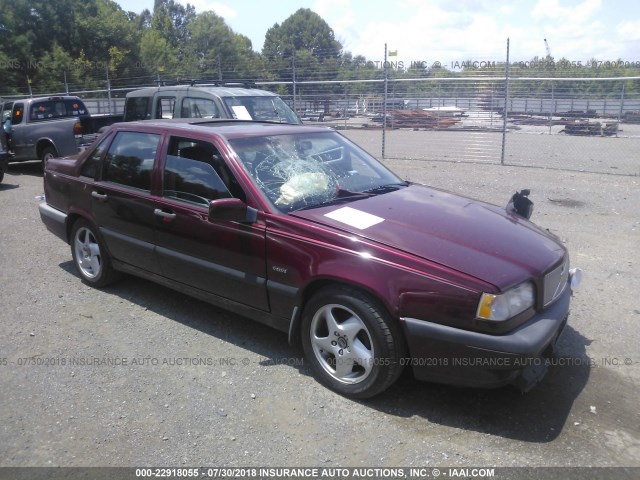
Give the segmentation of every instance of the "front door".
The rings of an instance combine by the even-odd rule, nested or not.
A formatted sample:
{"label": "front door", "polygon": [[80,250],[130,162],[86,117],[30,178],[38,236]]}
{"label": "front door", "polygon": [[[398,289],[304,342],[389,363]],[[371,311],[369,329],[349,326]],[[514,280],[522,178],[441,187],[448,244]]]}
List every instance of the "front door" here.
{"label": "front door", "polygon": [[208,220],[208,206],[211,201],[221,198],[238,197],[244,200],[244,194],[232,177],[231,171],[213,144],[206,141],[182,137],[172,137],[169,142],[163,170],[163,188],[159,216],[156,226],[156,250],[164,276],[202,290],[264,311],[268,311],[268,301],[266,288],[265,227],[257,223],[249,224],[223,220],[213,223]]}

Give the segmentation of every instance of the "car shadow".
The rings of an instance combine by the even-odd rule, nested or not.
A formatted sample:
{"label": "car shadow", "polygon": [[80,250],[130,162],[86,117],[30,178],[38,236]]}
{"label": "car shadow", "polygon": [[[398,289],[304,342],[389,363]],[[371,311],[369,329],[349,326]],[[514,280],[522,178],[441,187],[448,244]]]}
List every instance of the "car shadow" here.
{"label": "car shadow", "polygon": [[[455,387],[416,381],[407,367],[398,382],[382,394],[368,400],[356,401],[361,405],[395,416],[405,418],[417,416],[436,424],[534,443],[552,442],[563,430],[574,402],[587,383],[590,373],[589,359],[584,348],[591,342],[568,324],[558,343],[558,359],[564,365],[552,365],[543,381],[526,395],[511,387],[487,390]],[[251,351],[260,357],[260,365],[265,366],[285,364],[297,369],[302,375],[313,376],[311,367],[303,358],[302,347],[289,345],[285,334],[267,326],[143,279],[125,276],[121,281],[102,290],[211,336]],[[61,263],[61,268],[79,278],[72,261]]]}
{"label": "car shadow", "polygon": [[19,188],[19,185],[15,184],[7,183],[5,183],[7,178],[5,175],[3,182],[1,183],[0,184],[0,191],[6,190],[10,190],[14,189]]}
{"label": "car shadow", "polygon": [[523,393],[512,387],[493,389],[479,389],[463,388],[416,381],[408,368],[395,386],[382,394],[362,403],[379,411],[403,417],[419,416],[431,422],[457,428],[529,442],[542,443],[553,441],[563,430],[575,401],[587,384],[590,374],[590,360],[584,348],[590,342],[568,324],[558,344],[558,352],[555,358],[549,360],[550,366],[545,378],[529,392]]}
{"label": "car shadow", "polygon": [[[303,357],[302,348],[292,347],[288,344],[287,334],[247,318],[147,280],[129,275],[123,275],[122,279],[100,291],[117,297],[204,333],[250,350],[258,356],[262,366],[281,364],[294,357],[299,360]],[[72,260],[59,264],[60,268],[82,281]],[[311,369],[305,363],[301,368],[302,373],[311,375]],[[298,364],[306,362],[291,362]]]}
{"label": "car shadow", "polygon": [[8,170],[5,174],[5,178],[6,180],[6,175],[13,176],[25,175],[43,177],[42,162],[39,160],[34,160],[32,161],[18,162],[10,163]]}

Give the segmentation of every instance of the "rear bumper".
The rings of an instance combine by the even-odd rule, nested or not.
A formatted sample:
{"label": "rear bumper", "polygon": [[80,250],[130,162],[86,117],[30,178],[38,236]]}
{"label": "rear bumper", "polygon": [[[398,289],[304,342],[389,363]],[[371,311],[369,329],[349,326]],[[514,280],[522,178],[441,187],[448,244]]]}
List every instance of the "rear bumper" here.
{"label": "rear bumper", "polygon": [[491,388],[512,384],[525,391],[530,389],[543,378],[547,370],[545,358],[552,354],[555,344],[565,325],[568,317],[571,293],[569,285],[561,297],[550,306],[511,332],[497,336],[462,330],[451,327],[411,318],[401,318],[411,357],[408,362],[413,368],[416,379],[465,386]]}
{"label": "rear bumper", "polygon": [[67,232],[67,215],[63,212],[56,209],[50,206],[44,201],[39,203],[38,207],[41,219],[49,231],[67,243],[69,243]]}

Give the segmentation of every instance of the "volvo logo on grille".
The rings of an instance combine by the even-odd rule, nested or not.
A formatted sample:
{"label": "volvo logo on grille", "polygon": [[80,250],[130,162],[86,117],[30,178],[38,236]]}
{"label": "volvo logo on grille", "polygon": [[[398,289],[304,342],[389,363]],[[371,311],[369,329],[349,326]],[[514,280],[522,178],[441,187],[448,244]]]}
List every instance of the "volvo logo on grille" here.
{"label": "volvo logo on grille", "polygon": [[551,272],[546,275],[544,279],[544,306],[548,305],[561,295],[567,284],[569,270],[568,269],[568,258],[564,262]]}
{"label": "volvo logo on grille", "polygon": [[566,274],[565,276],[566,267],[566,263],[563,263],[560,270],[559,275],[559,280],[553,295],[554,300],[559,294],[560,294],[563,288],[563,280],[566,280]]}

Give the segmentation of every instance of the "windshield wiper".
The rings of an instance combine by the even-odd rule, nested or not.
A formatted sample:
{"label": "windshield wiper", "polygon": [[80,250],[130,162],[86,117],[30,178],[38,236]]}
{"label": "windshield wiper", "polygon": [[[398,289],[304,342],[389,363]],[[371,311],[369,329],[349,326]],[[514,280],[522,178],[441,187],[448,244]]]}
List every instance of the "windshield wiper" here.
{"label": "windshield wiper", "polygon": [[303,206],[292,211],[297,211],[309,209],[317,208],[349,201],[357,200],[371,197],[375,194],[364,192],[353,192],[348,190],[342,189],[338,189],[336,196],[325,201]]}
{"label": "windshield wiper", "polygon": [[364,191],[365,193],[376,194],[380,194],[398,190],[402,188],[406,187],[410,184],[406,182],[388,184],[375,187]]}
{"label": "windshield wiper", "polygon": [[276,114],[279,123],[284,123],[279,111],[278,110],[276,106],[275,102],[272,98],[271,103],[274,113]]}

